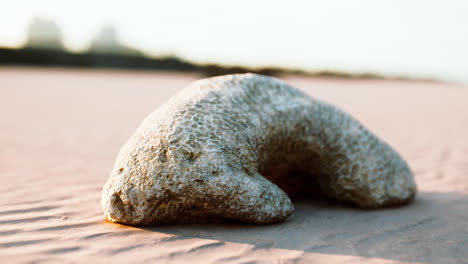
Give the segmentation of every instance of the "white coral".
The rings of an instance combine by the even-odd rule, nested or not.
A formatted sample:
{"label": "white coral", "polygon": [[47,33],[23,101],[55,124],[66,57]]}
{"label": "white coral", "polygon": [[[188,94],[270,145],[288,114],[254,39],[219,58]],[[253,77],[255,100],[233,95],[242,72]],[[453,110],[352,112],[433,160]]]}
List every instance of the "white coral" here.
{"label": "white coral", "polygon": [[121,150],[110,177],[103,190],[102,204],[107,220],[132,225],[148,225],[166,223],[185,223],[227,221],[239,221],[255,223],[271,223],[286,219],[295,210],[287,194],[320,192],[341,201],[349,201],[363,207],[379,207],[409,202],[417,192],[413,176],[406,163],[394,150],[363,127],[359,122],[335,107],[310,97],[302,92],[275,78],[251,74],[240,74],[205,79],[193,83],[147,117],[139,128]]}

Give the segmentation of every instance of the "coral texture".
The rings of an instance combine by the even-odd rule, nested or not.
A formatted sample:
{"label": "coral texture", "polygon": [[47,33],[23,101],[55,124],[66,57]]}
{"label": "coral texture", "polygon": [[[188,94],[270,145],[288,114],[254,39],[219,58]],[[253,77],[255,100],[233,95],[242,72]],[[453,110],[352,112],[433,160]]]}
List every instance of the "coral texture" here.
{"label": "coral texture", "polygon": [[363,207],[373,208],[400,204],[410,201],[417,191],[413,176],[406,162],[390,147],[371,133],[352,117],[331,105],[308,96],[301,91],[275,78],[252,74],[238,74],[205,79],[194,82],[147,117],[135,133],[120,151],[110,177],[103,189],[102,206],[107,220],[132,225],[150,225],[172,223],[193,223],[227,221],[238,221],[261,224],[283,221],[295,210],[287,194],[320,192],[327,196],[340,201],[348,201]]}

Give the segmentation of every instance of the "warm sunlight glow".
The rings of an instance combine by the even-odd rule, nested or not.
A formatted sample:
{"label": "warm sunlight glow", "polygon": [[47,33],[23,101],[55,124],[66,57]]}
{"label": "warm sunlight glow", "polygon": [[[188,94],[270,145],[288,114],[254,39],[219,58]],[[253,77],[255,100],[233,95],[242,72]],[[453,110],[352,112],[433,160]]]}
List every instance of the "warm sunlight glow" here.
{"label": "warm sunlight glow", "polygon": [[355,72],[368,72],[463,81],[468,81],[468,27],[468,5],[466,1],[419,0],[409,1],[398,0],[392,1],[353,0],[346,1],[330,0],[304,1],[246,1],[224,2],[211,0],[195,1],[96,1],[86,0],[75,2],[52,0],[37,1],[18,0],[8,2],[0,11],[0,46],[19,47],[27,41],[25,33],[33,17],[41,17],[55,21],[62,31],[65,47],[73,52],[88,48],[93,38],[106,26],[113,26],[123,44],[139,49],[149,55],[174,54],[194,61],[257,66],[269,65],[314,70],[328,69]]}

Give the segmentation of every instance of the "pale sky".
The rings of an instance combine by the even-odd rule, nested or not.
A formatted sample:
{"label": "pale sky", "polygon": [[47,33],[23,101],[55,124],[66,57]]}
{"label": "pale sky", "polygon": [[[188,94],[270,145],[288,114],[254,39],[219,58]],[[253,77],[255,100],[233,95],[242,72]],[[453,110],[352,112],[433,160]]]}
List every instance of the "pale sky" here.
{"label": "pale sky", "polygon": [[197,62],[210,62],[256,66],[278,66],[314,70],[334,70],[354,72],[366,72],[442,79],[468,82],[468,0],[353,0],[265,1],[244,0],[230,1],[211,0],[183,1],[154,1],[83,0],[79,1],[51,0],[0,0],[0,46],[15,47],[24,44],[26,30],[33,16],[38,16],[51,19],[58,23],[62,30],[67,48],[73,51],[85,50],[93,36],[104,26],[114,24],[123,43],[138,48],[151,55],[157,55],[170,53]]}

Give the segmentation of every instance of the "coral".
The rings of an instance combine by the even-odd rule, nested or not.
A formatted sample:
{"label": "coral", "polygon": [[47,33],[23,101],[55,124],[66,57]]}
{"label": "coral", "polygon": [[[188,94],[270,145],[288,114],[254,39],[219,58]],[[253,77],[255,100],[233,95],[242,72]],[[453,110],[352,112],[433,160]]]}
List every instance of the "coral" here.
{"label": "coral", "polygon": [[301,192],[312,193],[319,192],[339,201],[348,201],[362,207],[375,208],[406,203],[414,197],[416,188],[413,176],[406,162],[387,144],[375,136],[349,115],[329,104],[310,97],[301,91],[276,78],[252,74],[238,74],[205,79],[193,83],[148,116],[120,152],[102,195],[102,206],[108,220],[131,225],[150,225],[172,223],[193,223],[227,221],[238,221],[252,223],[272,223],[284,220],[293,212],[294,207],[286,192],[291,195]]}

